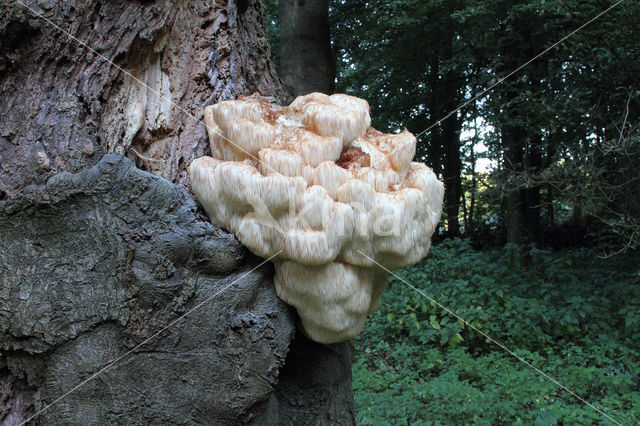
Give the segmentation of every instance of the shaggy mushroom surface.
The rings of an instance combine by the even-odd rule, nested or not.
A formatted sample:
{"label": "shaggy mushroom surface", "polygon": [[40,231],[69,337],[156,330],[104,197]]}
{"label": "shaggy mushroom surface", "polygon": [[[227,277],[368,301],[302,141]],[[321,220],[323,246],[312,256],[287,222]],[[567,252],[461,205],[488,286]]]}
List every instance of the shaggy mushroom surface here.
{"label": "shaggy mushroom surface", "polygon": [[415,263],[426,255],[430,247],[430,240],[440,218],[444,188],[428,166],[411,161],[415,153],[416,139],[411,133],[384,134],[370,127],[369,105],[365,100],[342,94],[328,95],[314,93],[296,98],[288,107],[280,107],[257,95],[222,102],[206,107],[204,115],[213,156],[195,159],[190,166],[192,189],[213,222],[235,233],[240,241],[256,255],[266,258],[274,256],[276,292],[280,298],[297,309],[304,332],[313,340],[323,343],[333,343],[351,339],[363,329],[367,314],[379,308],[382,294],[387,285],[387,273],[377,263],[391,270]]}

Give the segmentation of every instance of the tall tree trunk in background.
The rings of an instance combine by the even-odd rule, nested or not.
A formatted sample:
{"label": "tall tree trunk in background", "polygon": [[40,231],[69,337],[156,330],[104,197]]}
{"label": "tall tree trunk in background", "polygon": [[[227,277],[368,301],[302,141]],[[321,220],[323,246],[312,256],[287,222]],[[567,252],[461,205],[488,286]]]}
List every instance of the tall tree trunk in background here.
{"label": "tall tree trunk in background", "polygon": [[[460,134],[462,123],[458,118],[457,114],[453,114],[434,126],[430,133],[429,144],[429,160],[433,159],[433,171],[441,174],[445,187],[444,211],[446,217],[448,237],[456,237],[460,235],[459,217],[460,201],[462,196],[461,175]],[[430,58],[430,87],[434,96],[430,97],[431,102],[428,106],[428,110],[433,120],[441,120],[457,108],[461,92],[460,79],[454,72],[442,72],[442,58],[451,58],[451,40],[442,42],[442,51],[436,51]]]}
{"label": "tall tree trunk in background", "polygon": [[[540,217],[541,196],[540,191],[542,187],[538,184],[534,184],[524,190],[524,226],[527,232],[527,236],[529,240],[538,246],[541,244],[541,215]],[[536,177],[540,171],[542,166],[542,136],[539,134],[531,138],[527,147],[526,166],[527,171]]]}
{"label": "tall tree trunk in background", "polygon": [[330,42],[330,28],[328,14],[328,0],[280,0],[279,5],[280,29],[280,77],[291,94],[295,96],[302,95],[317,91],[329,94],[333,93],[335,85],[335,65]]}
{"label": "tall tree trunk in background", "polygon": [[[507,85],[503,85],[499,99],[500,104],[496,112],[502,117],[501,140],[503,157],[505,200],[506,243],[521,245],[523,241],[522,237],[526,206],[525,201],[525,191],[522,187],[521,177],[525,169],[525,152],[527,136],[527,130],[521,126],[527,121],[521,108],[519,95],[525,84],[524,80]],[[504,75],[517,67],[522,62],[522,58],[530,58],[525,50],[527,46],[522,43],[522,38],[529,39],[526,35],[514,32],[500,48],[500,53],[505,59],[497,71],[497,75]],[[507,31],[503,26],[502,30]]]}
{"label": "tall tree trunk in background", "polygon": [[546,209],[546,226],[553,226],[555,223],[555,210],[553,204],[554,199],[553,194],[553,187],[551,184],[547,184],[546,187],[545,201]]}
{"label": "tall tree trunk in background", "polygon": [[[507,174],[507,180],[516,175],[522,173],[523,167],[523,163],[524,149],[523,145],[526,134],[522,129],[509,125],[505,125],[502,129],[502,143],[504,155],[504,168]],[[518,245],[522,244],[522,225],[523,221],[522,214],[523,205],[522,200],[522,192],[518,187],[507,182],[506,207],[506,226],[507,242]]]}
{"label": "tall tree trunk in background", "polygon": [[470,204],[469,208],[468,223],[465,224],[465,233],[468,234],[475,230],[474,219],[475,204],[477,188],[477,171],[476,173],[477,164],[475,148],[478,142],[477,112],[477,103],[474,103],[474,134],[470,150],[471,174]]}
{"label": "tall tree trunk in background", "polygon": [[[354,423],[349,343],[321,346],[296,333],[296,313],[277,298],[272,281],[272,268],[247,252],[233,236],[212,225],[189,194],[187,168],[191,160],[210,151],[202,116],[205,105],[256,91],[283,100],[286,96],[269,58],[269,47],[262,23],[261,2],[253,0],[181,1],[67,0],[63,2],[27,0],[0,4],[0,159],[0,368],[0,424],[19,424],[61,396],[66,395],[34,420],[46,424],[187,424]],[[109,365],[109,369],[67,394],[70,389]],[[187,311],[190,316],[175,323]]]}
{"label": "tall tree trunk in background", "polygon": [[[542,169],[543,154],[544,150],[542,131],[540,128],[542,124],[534,124],[529,120],[530,124],[527,127],[528,132],[525,144],[525,156],[523,164],[524,171],[530,176],[534,177],[533,182],[528,184],[522,193],[524,212],[523,210],[524,228],[526,231],[528,241],[540,246],[542,242],[541,227],[541,185],[538,183],[540,178],[539,174]],[[546,88],[544,82],[548,66],[546,59],[541,59],[530,66],[528,70],[528,82],[531,93],[544,93]],[[533,57],[536,53],[532,45],[525,49],[527,57]],[[528,108],[535,109],[531,104]],[[528,112],[535,117],[536,115],[532,112]]]}
{"label": "tall tree trunk in background", "polygon": [[[546,227],[553,227],[555,224],[555,211],[553,203],[554,199],[554,195],[553,184],[551,182],[544,184],[545,190],[544,202],[545,206],[545,217],[544,223]],[[551,133],[548,138],[543,158],[542,166],[543,170],[549,168],[555,160],[556,152],[556,147],[561,145],[560,138],[560,134],[556,133]],[[542,241],[542,244],[546,244],[546,241]]]}
{"label": "tall tree trunk in background", "polygon": [[[461,175],[462,169],[460,146],[460,135],[462,124],[457,112],[447,117],[450,113],[456,109],[461,98],[462,88],[462,81],[460,76],[452,71],[441,72],[442,68],[438,63],[438,75],[434,76],[436,95],[434,104],[431,111],[435,111],[438,119],[447,118],[442,121],[439,126],[441,140],[439,144],[443,149],[444,157],[443,178],[445,186],[445,194],[444,209],[446,213],[447,227],[447,236],[452,238],[460,236],[459,214],[462,195]],[[444,62],[453,57],[453,41],[450,37],[441,43],[441,54]]]}
{"label": "tall tree trunk in background", "polygon": [[[461,173],[462,172],[460,150],[460,139],[461,123],[459,119],[454,115],[442,123],[446,157],[445,158],[444,180],[445,184],[445,207],[448,226],[448,237],[456,237],[460,235],[459,215],[461,198],[462,198]],[[457,89],[451,93],[453,99],[457,99]],[[455,105],[451,103],[452,110],[455,109]]]}
{"label": "tall tree trunk in background", "polygon": [[[444,177],[443,144],[441,133],[441,129],[439,125],[435,125],[429,133],[427,153],[429,161],[434,173],[440,177]],[[439,85],[439,81],[438,77],[440,68],[440,62],[437,51],[429,58],[432,62],[429,68],[432,70],[429,77],[429,83],[430,89],[433,94],[431,98],[436,101],[430,105],[428,107],[431,122],[436,119],[437,114],[440,114],[437,95]]]}

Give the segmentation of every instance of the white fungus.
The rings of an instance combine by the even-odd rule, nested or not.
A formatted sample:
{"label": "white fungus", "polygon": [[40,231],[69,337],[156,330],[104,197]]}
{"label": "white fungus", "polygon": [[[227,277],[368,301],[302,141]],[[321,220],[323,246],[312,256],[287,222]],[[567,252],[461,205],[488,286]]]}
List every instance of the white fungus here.
{"label": "white fungus", "polygon": [[295,99],[289,107],[280,107],[257,95],[222,102],[207,107],[204,114],[213,157],[199,157],[190,166],[192,189],[213,222],[235,233],[240,241],[257,255],[266,258],[274,256],[276,290],[280,298],[297,309],[304,332],[313,340],[323,343],[333,343],[351,339],[363,329],[367,314],[376,310],[387,283],[387,273],[375,263],[391,270],[417,262],[428,253],[431,237],[440,218],[444,188],[428,166],[411,161],[415,153],[416,140],[412,133],[384,134],[370,127],[369,105],[366,101],[348,95],[312,93]]}

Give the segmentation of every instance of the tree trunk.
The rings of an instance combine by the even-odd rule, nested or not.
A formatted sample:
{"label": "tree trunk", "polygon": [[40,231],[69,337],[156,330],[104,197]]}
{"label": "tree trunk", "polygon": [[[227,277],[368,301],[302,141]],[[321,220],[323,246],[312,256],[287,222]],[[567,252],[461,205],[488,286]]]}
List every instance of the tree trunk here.
{"label": "tree trunk", "polygon": [[546,193],[545,202],[547,207],[546,211],[547,215],[546,220],[546,225],[550,227],[555,225],[555,213],[553,203],[554,198],[553,197],[553,186],[550,184],[546,184]]}
{"label": "tree trunk", "polygon": [[[524,132],[519,128],[508,125],[502,127],[502,141],[504,156],[504,168],[508,175],[507,180],[522,172],[523,154],[523,144],[525,136]],[[523,207],[521,190],[518,186],[507,183],[506,206],[506,225],[507,243],[519,245],[522,243],[522,224],[523,220],[522,215]]]}
{"label": "tree trunk", "polygon": [[[533,184],[524,190],[525,199],[524,204],[525,209],[524,214],[524,226],[527,232],[528,239],[539,247],[541,243],[541,217],[540,213],[541,199],[540,192],[541,188],[539,184]],[[530,139],[527,151],[527,171],[537,177],[542,165],[542,138],[539,134]]]}
{"label": "tree trunk", "polygon": [[[475,147],[478,140],[477,117],[477,109],[474,113],[474,134],[470,150],[471,174],[470,204],[469,208],[468,221],[465,225],[467,235],[474,232],[475,228],[474,222],[475,200],[476,200],[477,184],[476,160]],[[473,108],[477,107],[475,103]]]}
{"label": "tree trunk", "polygon": [[[429,135],[427,151],[430,164],[435,174],[440,178],[444,178],[443,161],[443,145],[440,125],[435,125],[428,134]],[[440,112],[439,98],[437,98],[437,92],[439,85],[439,79],[440,63],[437,50],[431,58],[433,62],[430,68],[433,70],[430,76],[429,86],[433,96],[431,97],[435,102],[428,107],[430,120],[435,120]],[[446,181],[445,183],[445,191],[446,189]]]}
{"label": "tree trunk", "polygon": [[454,116],[443,122],[443,136],[446,148],[446,154],[445,161],[446,163],[444,181],[445,179],[445,195],[446,199],[445,204],[449,237],[458,237],[460,233],[459,219],[460,203],[462,197],[460,143],[460,121]]}
{"label": "tree trunk", "polygon": [[[459,218],[460,202],[462,194],[461,176],[460,135],[462,123],[455,113],[440,122],[431,130],[428,150],[429,158],[435,173],[441,175],[445,185],[445,194],[444,209],[446,220],[448,237],[456,237],[460,235]],[[446,72],[441,76],[441,62],[438,51],[432,57],[430,89],[434,92],[428,109],[431,117],[435,119],[441,119],[457,108],[460,95],[460,83],[455,73]],[[451,42],[444,46],[445,51],[442,56],[446,59],[450,57]]]}
{"label": "tree trunk", "polygon": [[205,105],[256,91],[282,100],[286,95],[272,67],[259,1],[166,1],[145,2],[69,0],[59,1],[4,2],[0,7],[0,51],[6,60],[0,70],[0,157],[4,160],[0,179],[0,418],[4,424],[18,424],[55,402],[35,419],[42,424],[176,423],[181,424],[291,423],[293,409],[299,423],[354,423],[349,343],[332,345],[316,351],[317,345],[295,334],[296,314],[276,297],[272,282],[272,268],[245,251],[233,236],[211,225],[186,189],[188,163],[209,151],[202,115]]}
{"label": "tree trunk", "polygon": [[[463,120],[458,119],[457,114],[453,114],[440,123],[440,131],[441,140],[440,144],[444,149],[444,161],[443,178],[445,185],[445,209],[448,228],[447,235],[451,237],[458,237],[460,233],[459,219],[460,203],[462,196],[462,189],[461,178],[462,168],[460,148],[460,134]],[[450,72],[444,74],[443,78],[439,79],[437,100],[439,109],[438,111],[439,117],[444,117],[457,108],[461,90],[457,76]],[[450,57],[450,53],[446,52],[445,57]]]}
{"label": "tree trunk", "polygon": [[335,84],[335,65],[330,43],[330,28],[328,16],[328,0],[280,0],[279,5],[280,29],[280,76],[290,93],[295,96],[302,95],[317,91],[329,94],[333,93]]}

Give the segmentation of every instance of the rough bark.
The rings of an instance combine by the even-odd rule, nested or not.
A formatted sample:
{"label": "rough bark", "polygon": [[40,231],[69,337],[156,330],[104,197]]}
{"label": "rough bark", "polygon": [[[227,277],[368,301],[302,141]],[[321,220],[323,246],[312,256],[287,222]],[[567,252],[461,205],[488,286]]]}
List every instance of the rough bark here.
{"label": "rough bark", "polygon": [[202,423],[227,424],[324,423],[353,424],[349,344],[323,346],[297,336],[292,343],[296,320],[294,311],[276,297],[271,279],[272,269],[269,263],[252,271],[262,260],[248,254],[234,237],[208,223],[189,194],[168,181],[135,168],[129,160],[111,153],[94,167],[76,174],[62,173],[49,180],[46,185],[26,188],[22,199],[0,201],[0,275],[3,279],[0,294],[0,382],[3,422],[19,423],[197,306],[193,312],[48,409],[37,420],[43,424]]}
{"label": "rough bark", "polygon": [[280,382],[275,393],[280,403],[280,423],[298,425],[307,424],[310,418],[314,419],[314,424],[340,425],[353,424],[355,420],[355,413],[352,401],[346,404],[335,396],[351,393],[351,371],[352,349],[351,344],[338,344],[324,345],[307,340],[298,332],[280,374]]}
{"label": "rough bark", "polygon": [[[282,98],[284,93],[269,60],[269,46],[261,20],[261,1],[248,1],[241,9],[236,1],[96,1],[80,0],[59,2],[24,0],[27,5],[91,48],[83,46],[19,3],[11,2],[0,4],[0,40],[5,61],[0,74],[0,111],[4,112],[0,126],[0,157],[4,159],[0,176],[0,192],[14,198],[24,186],[31,183],[43,183],[53,174],[65,171],[74,172],[96,163],[105,152],[123,153],[136,162],[137,166],[176,182],[185,183],[188,163],[207,151],[207,140],[202,118],[203,107],[213,102],[255,92]],[[107,62],[111,61],[127,73]]]}
{"label": "rough bark", "polygon": [[[201,302],[221,292],[185,319],[55,405],[41,417],[43,423],[56,424],[72,421],[85,424],[234,421],[273,417],[269,405],[294,329],[290,312],[272,292],[268,265],[250,273],[260,260],[246,255],[242,246],[232,237],[201,219],[196,204],[187,193],[169,182],[136,169],[130,161],[114,154],[106,156],[97,166],[76,174],[58,174],[43,187],[29,187],[23,199],[2,202],[0,213],[0,247],[3,254],[0,322],[2,355],[12,375],[25,378],[36,390],[34,409],[43,407]],[[230,289],[220,291],[237,279]]]}
{"label": "rough bark", "polygon": [[280,76],[291,94],[295,96],[307,94],[316,91],[330,94],[334,92],[335,81],[335,65],[330,43],[330,28],[328,14],[328,0],[280,0],[279,5],[280,29]]}
{"label": "rough bark", "polygon": [[[26,4],[96,50],[90,51],[17,2],[0,4],[0,156],[3,160],[0,178],[0,420],[5,424],[19,423],[240,277],[237,282],[160,335],[54,405],[35,420],[43,424],[169,423],[258,424],[291,423],[291,406],[302,423],[322,423],[331,418],[353,424],[353,404],[347,343],[330,353],[299,336],[294,339],[296,313],[278,299],[273,288],[269,264],[243,276],[262,261],[248,254],[232,236],[210,224],[183,186],[188,182],[185,170],[192,159],[209,151],[201,113],[207,104],[256,91],[282,99],[285,93],[270,64],[259,1],[25,1]],[[284,365],[306,356],[307,366],[296,374],[281,374]]]}

